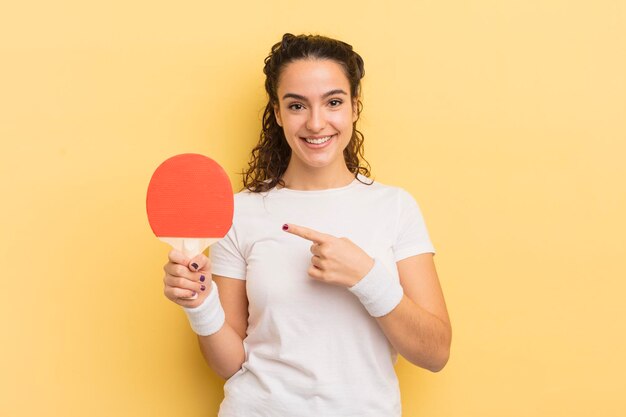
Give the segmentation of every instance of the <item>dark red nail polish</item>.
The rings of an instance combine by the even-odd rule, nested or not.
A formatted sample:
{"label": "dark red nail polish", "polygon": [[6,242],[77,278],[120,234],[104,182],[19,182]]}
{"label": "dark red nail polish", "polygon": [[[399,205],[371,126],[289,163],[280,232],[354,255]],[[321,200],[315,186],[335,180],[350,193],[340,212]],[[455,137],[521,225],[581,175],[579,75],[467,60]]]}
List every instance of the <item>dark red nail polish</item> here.
{"label": "dark red nail polish", "polygon": [[203,282],[205,281],[205,276],[203,275],[200,276],[200,281]]}
{"label": "dark red nail polish", "polygon": [[191,265],[196,271],[198,268],[198,264],[196,263],[192,263]]}
{"label": "dark red nail polish", "polygon": [[206,287],[203,285],[201,285],[201,290],[204,291],[205,291]]}
{"label": "dark red nail polish", "polygon": [[285,224],[282,226],[282,230],[284,231],[287,231],[288,230],[288,226],[289,225]]}

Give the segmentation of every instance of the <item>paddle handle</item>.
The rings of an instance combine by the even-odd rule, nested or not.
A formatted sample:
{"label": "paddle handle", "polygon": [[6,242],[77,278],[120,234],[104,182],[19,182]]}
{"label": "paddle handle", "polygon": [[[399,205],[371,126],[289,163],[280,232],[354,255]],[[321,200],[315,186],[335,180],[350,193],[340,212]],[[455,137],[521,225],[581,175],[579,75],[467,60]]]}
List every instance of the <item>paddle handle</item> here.
{"label": "paddle handle", "polygon": [[[203,252],[207,247],[221,239],[217,238],[181,238],[159,237],[159,239],[167,243],[174,248],[184,253],[188,258],[192,258]],[[192,300],[198,298],[198,293],[194,296],[187,299]]]}
{"label": "paddle handle", "polygon": [[203,252],[207,248],[211,245],[221,239],[218,238],[184,238],[176,237],[178,238],[168,237],[159,237],[160,240],[165,242],[174,248],[184,253],[186,257],[192,258]]}

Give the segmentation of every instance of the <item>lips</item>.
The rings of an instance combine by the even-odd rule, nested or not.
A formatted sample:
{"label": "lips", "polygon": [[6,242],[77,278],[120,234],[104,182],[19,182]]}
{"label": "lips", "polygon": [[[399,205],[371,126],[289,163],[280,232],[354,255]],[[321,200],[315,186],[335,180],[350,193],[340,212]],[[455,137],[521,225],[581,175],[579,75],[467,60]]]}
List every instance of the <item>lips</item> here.
{"label": "lips", "polygon": [[322,135],[312,136],[304,138],[299,138],[306,143],[307,147],[316,148],[320,148],[325,146],[335,138],[336,134],[331,135],[320,136]]}
{"label": "lips", "polygon": [[307,143],[316,144],[321,144],[331,139],[332,135],[330,136],[310,138],[304,138],[304,139]]}

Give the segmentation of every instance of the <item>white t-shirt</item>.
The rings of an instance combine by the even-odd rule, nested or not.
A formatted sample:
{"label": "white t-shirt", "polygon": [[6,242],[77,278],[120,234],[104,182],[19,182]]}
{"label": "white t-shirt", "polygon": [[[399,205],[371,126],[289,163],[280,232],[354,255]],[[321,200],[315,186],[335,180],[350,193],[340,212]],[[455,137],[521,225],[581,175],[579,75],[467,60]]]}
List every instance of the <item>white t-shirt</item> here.
{"label": "white t-shirt", "polygon": [[[312,242],[283,231],[282,225],[289,222],[339,237],[346,237],[385,265],[389,272],[389,279],[398,280],[396,262],[410,256],[434,251],[418,205],[411,195],[402,189],[377,183],[366,185],[356,179],[345,187],[315,191],[302,191],[282,188],[263,193],[252,193],[246,190],[236,194],[233,225],[226,237],[211,247],[212,274],[245,280],[249,307],[248,336],[243,340],[246,357],[241,369],[225,382],[225,395],[218,417],[266,417],[270,416],[301,417],[397,417],[401,415],[400,393],[394,367],[397,354],[376,322],[348,289],[315,281],[306,273],[312,256],[310,249]],[[360,180],[368,184],[371,180],[359,174]]]}

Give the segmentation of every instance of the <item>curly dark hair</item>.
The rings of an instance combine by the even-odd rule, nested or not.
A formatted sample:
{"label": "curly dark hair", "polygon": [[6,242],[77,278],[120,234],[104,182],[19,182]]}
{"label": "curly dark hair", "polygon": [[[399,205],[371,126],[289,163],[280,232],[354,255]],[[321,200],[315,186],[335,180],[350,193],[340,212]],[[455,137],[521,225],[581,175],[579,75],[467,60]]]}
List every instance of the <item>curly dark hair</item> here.
{"label": "curly dark hair", "polygon": [[262,129],[259,142],[252,151],[248,169],[242,172],[244,188],[252,192],[262,192],[269,191],[277,185],[285,186],[282,177],[287,168],[291,155],[291,149],[286,140],[282,127],[278,125],[274,115],[274,106],[278,104],[277,89],[281,71],[291,62],[302,59],[330,59],[341,65],[349,82],[351,97],[357,101],[357,118],[353,124],[353,133],[348,145],[344,150],[344,158],[348,169],[358,179],[359,173],[367,177],[370,175],[370,165],[364,158],[364,135],[355,127],[362,110],[361,93],[361,80],[364,75],[364,63],[360,55],[354,51],[351,45],[341,41],[318,35],[295,35],[287,33],[282,36],[282,41],[273,45],[270,54],[266,57],[263,71],[266,76],[265,87],[269,99],[264,111],[262,122]]}

